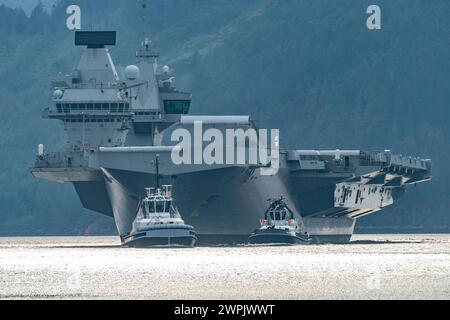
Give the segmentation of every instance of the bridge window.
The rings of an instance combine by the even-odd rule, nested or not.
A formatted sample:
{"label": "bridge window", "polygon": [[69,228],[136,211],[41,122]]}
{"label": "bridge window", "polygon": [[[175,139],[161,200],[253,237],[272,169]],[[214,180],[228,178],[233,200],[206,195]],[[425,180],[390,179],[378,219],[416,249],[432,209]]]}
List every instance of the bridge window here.
{"label": "bridge window", "polygon": [[191,101],[189,100],[164,100],[164,109],[166,114],[188,114],[189,112]]}
{"label": "bridge window", "polygon": [[156,212],[159,213],[164,212],[165,202],[163,201],[156,201]]}
{"label": "bridge window", "polygon": [[111,103],[113,104],[105,103],[77,103],[61,104],[57,103],[56,108],[58,113],[68,113],[80,111],[101,111],[101,110],[110,112],[115,113],[119,112],[120,113],[129,112],[130,107],[130,103]]}
{"label": "bridge window", "polygon": [[275,220],[277,220],[277,221],[281,220],[281,213],[278,211],[276,211],[275,214]]}
{"label": "bridge window", "polygon": [[147,203],[146,204],[147,214],[146,218],[149,218],[149,214],[155,212],[155,205],[154,201],[152,201]]}

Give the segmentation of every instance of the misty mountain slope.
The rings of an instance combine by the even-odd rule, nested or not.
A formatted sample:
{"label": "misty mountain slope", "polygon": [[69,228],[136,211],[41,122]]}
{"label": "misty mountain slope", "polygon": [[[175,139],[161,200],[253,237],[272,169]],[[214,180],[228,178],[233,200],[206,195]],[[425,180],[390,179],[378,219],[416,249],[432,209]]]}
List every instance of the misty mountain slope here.
{"label": "misty mountain slope", "polygon": [[0,0],[0,5],[4,5],[9,7],[12,8],[20,8],[24,10],[27,14],[30,14],[33,10],[39,3],[39,1],[43,5],[46,10],[51,11],[52,7],[58,0],[4,0]]}
{"label": "misty mountain slope", "polygon": [[322,148],[331,149],[390,149],[400,153],[434,158],[434,181],[412,190],[393,208],[361,220],[362,225],[403,227],[441,227],[449,224],[450,188],[450,166],[446,165],[450,152],[450,116],[448,87],[450,83],[450,21],[446,14],[450,8],[450,3],[443,1],[378,1],[383,10],[383,31],[369,31],[365,26],[367,1],[301,1],[297,0],[207,1],[182,0],[174,1],[150,1],[148,17],[144,29],[139,5],[132,6],[129,1],[112,0],[80,1],[64,1],[55,7],[51,16],[37,9],[29,18],[19,11],[0,7],[0,91],[3,115],[0,119],[1,147],[0,198],[3,221],[0,225],[0,232],[80,233],[92,224],[103,230],[115,230],[109,220],[83,210],[70,186],[60,186],[32,179],[27,170],[32,164],[37,143],[57,147],[64,142],[61,124],[40,119],[41,109],[51,100],[47,75],[70,71],[78,61],[82,49],[73,47],[73,33],[65,30],[66,6],[73,3],[81,4],[85,28],[118,30],[118,45],[110,49],[115,61],[124,65],[133,62],[133,55],[144,34],[150,35],[156,48],[161,54],[161,62],[170,64],[176,71],[178,87],[194,92],[192,112],[196,114],[251,114],[262,126],[281,129],[283,146],[310,149]]}

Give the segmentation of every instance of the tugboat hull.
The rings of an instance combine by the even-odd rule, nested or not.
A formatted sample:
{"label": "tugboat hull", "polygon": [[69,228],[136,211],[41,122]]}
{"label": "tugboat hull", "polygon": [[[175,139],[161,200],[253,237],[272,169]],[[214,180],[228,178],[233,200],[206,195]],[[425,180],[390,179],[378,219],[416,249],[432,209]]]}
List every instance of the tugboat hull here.
{"label": "tugboat hull", "polygon": [[287,231],[283,230],[271,229],[267,229],[265,230],[258,230],[250,236],[249,241],[253,244],[284,244],[291,245],[310,244],[313,240],[310,238],[302,237],[297,234]]}
{"label": "tugboat hull", "polygon": [[175,228],[177,229],[169,228],[157,228],[150,230],[133,234],[123,239],[123,246],[133,248],[144,248],[157,247],[159,246],[164,247],[194,247],[196,243],[197,239],[196,233],[192,229],[188,228]]}

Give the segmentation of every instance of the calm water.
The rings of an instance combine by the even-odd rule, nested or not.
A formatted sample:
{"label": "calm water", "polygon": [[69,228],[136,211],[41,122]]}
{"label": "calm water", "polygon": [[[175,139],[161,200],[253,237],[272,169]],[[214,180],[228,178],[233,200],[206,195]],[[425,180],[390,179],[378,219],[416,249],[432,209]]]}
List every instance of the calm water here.
{"label": "calm water", "polygon": [[354,238],[355,242],[349,245],[300,246],[294,247],[207,247],[191,249],[121,249],[116,237],[93,238],[0,238],[0,298],[13,299],[61,299],[107,299],[111,298],[130,299],[334,299],[415,299],[450,298],[450,235],[359,235]]}

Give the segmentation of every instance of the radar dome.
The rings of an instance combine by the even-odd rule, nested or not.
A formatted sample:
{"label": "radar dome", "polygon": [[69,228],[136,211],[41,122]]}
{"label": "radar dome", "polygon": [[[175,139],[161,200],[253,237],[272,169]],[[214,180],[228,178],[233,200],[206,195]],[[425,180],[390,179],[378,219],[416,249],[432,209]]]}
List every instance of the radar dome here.
{"label": "radar dome", "polygon": [[128,81],[129,80],[134,80],[138,79],[140,75],[140,71],[138,67],[134,65],[130,65],[125,68],[125,75]]}
{"label": "radar dome", "polygon": [[63,97],[64,93],[62,90],[58,89],[54,91],[53,95],[55,99],[61,99]]}
{"label": "radar dome", "polygon": [[169,73],[170,71],[170,67],[166,65],[164,66],[163,67],[163,72],[165,73]]}

